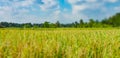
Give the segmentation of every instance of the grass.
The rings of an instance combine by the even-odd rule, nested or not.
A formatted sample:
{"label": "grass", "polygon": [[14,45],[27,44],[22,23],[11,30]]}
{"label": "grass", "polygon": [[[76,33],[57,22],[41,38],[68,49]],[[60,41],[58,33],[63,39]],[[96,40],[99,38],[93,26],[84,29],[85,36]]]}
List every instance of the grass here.
{"label": "grass", "polygon": [[33,29],[35,30],[29,29],[0,29],[0,58],[119,58],[120,56],[120,29],[114,29],[110,28],[108,29],[98,28],[100,29],[95,28],[89,29],[91,28],[85,29],[86,28],[81,29],[69,28],[63,29],[65,28],[60,29],[56,29],[52,28],[54,29]]}

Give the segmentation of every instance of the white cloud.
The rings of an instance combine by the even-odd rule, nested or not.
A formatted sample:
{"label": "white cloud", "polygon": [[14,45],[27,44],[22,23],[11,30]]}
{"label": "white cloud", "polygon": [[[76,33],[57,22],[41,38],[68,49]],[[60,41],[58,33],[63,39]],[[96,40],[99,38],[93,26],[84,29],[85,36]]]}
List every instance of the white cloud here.
{"label": "white cloud", "polygon": [[102,0],[105,2],[109,2],[114,3],[118,1],[119,0]]}
{"label": "white cloud", "polygon": [[42,0],[43,4],[41,5],[40,6],[41,10],[44,11],[51,9],[59,9],[59,5],[57,0]]}
{"label": "white cloud", "polygon": [[89,3],[87,2],[91,3],[99,1],[97,0],[66,0],[71,4],[80,4],[82,2],[86,2]]}
{"label": "white cloud", "polygon": [[[46,21],[55,22],[57,21],[55,20],[59,20],[63,22],[72,22],[78,20],[82,18],[86,20],[84,21],[88,21],[86,19],[90,18],[89,15],[90,14],[84,14],[84,11],[88,10],[88,12],[92,10],[101,10],[101,12],[105,13],[109,13],[107,14],[112,15],[108,12],[111,11],[112,12],[111,10],[108,11],[108,9],[105,5],[105,3],[114,3],[118,1],[119,0],[66,0],[71,6],[72,8],[72,13],[68,11],[70,11],[71,11],[71,9],[69,10],[69,8],[64,8],[61,12],[60,6],[58,0],[41,0],[42,3],[41,4],[37,4],[36,1],[37,0],[0,0],[0,2],[4,3],[2,4],[4,5],[0,6],[0,22],[1,20],[5,21],[24,22],[40,22],[38,23]],[[114,8],[113,6],[114,11],[113,12],[118,11],[120,11],[120,7],[116,7]],[[36,11],[40,12],[42,13],[37,14],[33,12]],[[35,8],[34,6],[35,4]],[[93,12],[92,14],[94,14]],[[40,16],[38,15],[40,14]],[[105,15],[104,13],[103,15]],[[31,13],[33,14],[30,14]]]}
{"label": "white cloud", "polygon": [[29,10],[24,8],[29,7],[32,5],[33,5],[35,0],[22,0],[24,1],[16,0],[1,0],[0,2],[4,4],[1,6],[0,7],[0,11],[4,12],[5,13],[11,13],[9,14],[17,13],[21,13],[21,12],[23,13],[26,12],[24,13],[29,12]]}
{"label": "white cloud", "polygon": [[92,10],[101,9],[102,12],[103,8],[105,9],[105,3],[107,2],[111,2],[111,3],[119,1],[117,0],[100,0],[102,1],[96,0],[67,0],[68,2],[72,7],[72,13],[76,14],[79,13],[80,13],[85,10]]}
{"label": "white cloud", "polygon": [[78,11],[82,11],[88,8],[88,6],[86,5],[72,5],[72,13],[75,14],[80,12]]}
{"label": "white cloud", "polygon": [[15,1],[11,4],[14,4],[14,6],[19,7],[19,6],[26,7],[30,6],[30,5],[34,4],[34,1],[36,0],[25,0],[23,1]]}
{"label": "white cloud", "polygon": [[[113,7],[109,8],[106,6],[106,3],[115,3],[115,2],[118,2],[118,0],[67,0],[67,1],[72,6],[72,13],[73,15],[84,16],[84,17],[89,17],[90,18],[89,16],[91,16],[91,18],[96,18],[99,19],[102,18],[102,17],[105,18],[105,15],[107,17],[109,13],[109,16],[112,15],[113,13],[120,11],[120,7],[116,7],[115,10],[113,9],[114,7],[112,8]],[[93,16],[88,14],[83,15],[85,11],[91,11],[92,10],[92,11],[96,11],[97,9],[98,13],[96,13],[97,15],[95,16],[95,15]],[[91,14],[94,14],[94,13],[91,13]],[[96,16],[99,16],[98,18]],[[100,10],[99,12],[98,10]],[[101,13],[100,15],[99,13]],[[102,16],[101,14],[103,14]],[[112,12],[109,12],[112,11]],[[108,10],[110,10],[108,11]],[[115,11],[116,10],[116,11]],[[88,16],[87,15],[88,15]]]}
{"label": "white cloud", "polygon": [[67,1],[71,4],[75,4],[79,2],[82,2],[84,0],[69,0]]}
{"label": "white cloud", "polygon": [[58,15],[62,12],[60,10],[56,10],[54,13],[56,15]]}
{"label": "white cloud", "polygon": [[36,0],[1,0],[0,2],[3,2],[1,3],[11,6],[21,7],[20,6],[26,7],[31,5],[35,3],[33,2]]}
{"label": "white cloud", "polygon": [[[75,13],[73,14],[78,13],[79,13],[87,9],[92,9],[93,10],[101,8],[103,4],[104,3],[100,2],[102,3],[98,2],[98,0],[68,0],[68,4],[69,2],[72,7],[72,13]],[[84,2],[84,3],[83,4],[83,2]]]}
{"label": "white cloud", "polygon": [[15,20],[15,18],[16,16],[22,14],[21,16],[22,18],[22,15],[28,13],[29,11],[30,10],[25,7],[30,7],[32,4],[33,6],[33,4],[35,0],[22,0],[24,1],[16,0],[1,0],[0,3],[2,3],[2,5],[0,7],[0,14],[1,18],[0,16],[0,21],[10,21],[8,22],[12,21],[12,22],[18,19],[20,19],[17,21],[21,20],[25,20],[23,19],[16,18]]}
{"label": "white cloud", "polygon": [[7,15],[12,13],[12,7],[6,6],[2,6],[4,7],[0,7],[0,15],[2,15],[7,14]]}
{"label": "white cloud", "polygon": [[86,0],[86,2],[97,2],[97,0]]}
{"label": "white cloud", "polygon": [[120,11],[120,6],[116,7],[114,7],[115,12],[116,11]]}

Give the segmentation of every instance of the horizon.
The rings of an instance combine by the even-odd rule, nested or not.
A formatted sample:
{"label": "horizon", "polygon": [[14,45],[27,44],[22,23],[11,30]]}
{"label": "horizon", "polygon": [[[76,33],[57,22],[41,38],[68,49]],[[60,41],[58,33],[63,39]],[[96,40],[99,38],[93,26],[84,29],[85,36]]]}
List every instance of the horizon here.
{"label": "horizon", "polygon": [[115,14],[119,12],[120,12],[120,3],[119,5],[120,1],[118,0],[100,0],[102,1],[96,0],[1,0],[0,3],[0,22],[5,22],[22,23],[42,23],[46,21],[48,21],[52,23],[57,22],[55,21],[60,21],[62,23],[71,23],[75,21],[79,21],[81,19],[86,22],[90,20],[89,19],[99,20],[100,21],[105,18],[107,18],[114,15]]}

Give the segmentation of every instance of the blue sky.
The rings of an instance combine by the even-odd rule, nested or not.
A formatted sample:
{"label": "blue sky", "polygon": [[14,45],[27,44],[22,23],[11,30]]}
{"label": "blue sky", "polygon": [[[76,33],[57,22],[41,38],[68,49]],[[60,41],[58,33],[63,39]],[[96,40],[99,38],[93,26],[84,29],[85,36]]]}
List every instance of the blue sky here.
{"label": "blue sky", "polygon": [[19,23],[29,23],[27,22],[36,23],[43,23],[45,21],[53,22],[60,21],[62,23],[68,23],[76,21],[79,21],[80,19],[84,19],[82,20],[87,21],[92,18],[96,20],[96,19],[101,20],[105,18],[107,18],[113,15],[118,12],[120,12],[120,0],[0,0],[0,22],[3,21]]}

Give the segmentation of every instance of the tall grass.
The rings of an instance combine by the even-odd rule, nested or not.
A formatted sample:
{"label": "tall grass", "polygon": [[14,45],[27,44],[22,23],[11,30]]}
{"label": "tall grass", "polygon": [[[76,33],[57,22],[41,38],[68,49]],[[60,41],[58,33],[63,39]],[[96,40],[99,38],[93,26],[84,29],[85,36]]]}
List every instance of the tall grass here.
{"label": "tall grass", "polygon": [[15,30],[9,29],[1,29],[0,32],[0,58],[119,58],[120,56],[120,30],[118,29],[100,29],[96,30],[98,29],[52,29],[54,30],[50,29],[51,30],[43,29],[36,30],[26,29],[22,30],[18,29],[13,29]]}

